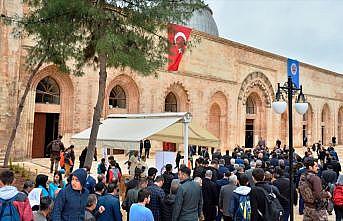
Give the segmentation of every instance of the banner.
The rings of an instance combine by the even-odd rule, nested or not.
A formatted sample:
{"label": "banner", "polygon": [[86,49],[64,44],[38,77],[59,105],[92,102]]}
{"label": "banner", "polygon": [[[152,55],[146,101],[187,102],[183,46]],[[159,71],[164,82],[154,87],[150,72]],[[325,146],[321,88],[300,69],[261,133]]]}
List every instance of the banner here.
{"label": "banner", "polygon": [[292,79],[292,81],[298,89],[300,87],[299,80],[299,62],[296,60],[288,59],[287,62],[287,67],[288,77],[289,75]]}
{"label": "banner", "polygon": [[192,30],[191,28],[186,27],[179,25],[174,24],[170,24],[168,28],[168,39],[171,46],[169,50],[168,58],[169,62],[168,67],[168,71],[177,71],[181,60],[186,48],[189,37]]}

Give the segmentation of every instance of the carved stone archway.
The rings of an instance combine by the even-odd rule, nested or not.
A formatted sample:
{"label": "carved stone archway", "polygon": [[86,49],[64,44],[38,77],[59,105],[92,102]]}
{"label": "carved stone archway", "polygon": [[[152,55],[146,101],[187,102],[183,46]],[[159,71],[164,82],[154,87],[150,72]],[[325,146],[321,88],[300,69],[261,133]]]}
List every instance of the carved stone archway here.
{"label": "carved stone archway", "polygon": [[[106,94],[104,102],[104,115],[107,116],[108,114],[119,113],[138,113],[139,111],[140,96],[139,89],[137,85],[133,79],[129,76],[124,74],[121,74],[113,79],[108,85],[106,89]],[[117,86],[119,86],[124,90],[126,98],[126,107],[124,108],[120,108],[110,107],[109,104],[109,100],[112,89],[116,87]]]}
{"label": "carved stone archway", "polygon": [[[267,77],[261,72],[253,72],[248,75],[243,81],[240,88],[238,96],[238,105],[239,115],[243,117],[241,117],[239,123],[241,128],[240,131],[240,137],[239,141],[242,146],[244,142],[245,143],[249,143],[250,147],[252,142],[256,145],[259,136],[266,141],[268,140],[267,134],[267,120],[269,115],[271,104],[274,99],[274,91],[271,83]],[[247,113],[247,109],[246,105],[248,99],[254,103],[255,107],[255,111],[253,114]],[[251,139],[253,135],[253,141]]]}
{"label": "carved stone archway", "polygon": [[[188,91],[185,88],[180,82],[177,82],[172,84],[165,90],[163,102],[165,99],[170,92],[171,92],[175,95],[177,102],[177,111],[180,112],[189,112],[190,110],[190,103]],[[163,107],[165,106],[163,103]]]}
{"label": "carved stone archway", "polygon": [[[45,114],[59,114],[58,121],[58,133],[63,135],[63,140],[68,142],[69,138],[73,133],[73,124],[74,92],[74,87],[71,79],[69,75],[65,73],[60,72],[56,65],[50,65],[45,67],[38,72],[33,79],[28,96],[27,100],[28,104],[25,108],[27,107],[28,114],[27,120],[29,127],[27,131],[27,149],[26,154],[29,158],[32,156],[34,133],[35,117],[37,113],[41,116]],[[37,86],[42,79],[47,78],[45,77],[49,77],[54,80],[57,84],[60,90],[60,104],[55,104],[35,103],[36,91]]]}
{"label": "carved stone archway", "polygon": [[324,145],[328,145],[331,141],[331,123],[332,125],[331,118],[331,112],[328,104],[326,102],[323,106],[321,113],[321,140]]}
{"label": "carved stone archway", "polygon": [[223,92],[219,91],[218,91],[211,97],[210,106],[209,104],[208,122],[207,127],[209,131],[213,133],[216,137],[220,139],[220,144],[221,148],[226,148],[228,143],[228,102],[226,97]]}

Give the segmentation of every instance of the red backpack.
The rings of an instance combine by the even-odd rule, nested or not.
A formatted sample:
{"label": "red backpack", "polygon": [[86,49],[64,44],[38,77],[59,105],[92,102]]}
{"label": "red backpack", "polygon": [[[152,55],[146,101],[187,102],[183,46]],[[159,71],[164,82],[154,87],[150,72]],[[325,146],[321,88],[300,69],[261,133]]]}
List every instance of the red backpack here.
{"label": "red backpack", "polygon": [[336,185],[334,189],[333,195],[333,199],[334,205],[339,206],[343,206],[343,186],[341,185]]}

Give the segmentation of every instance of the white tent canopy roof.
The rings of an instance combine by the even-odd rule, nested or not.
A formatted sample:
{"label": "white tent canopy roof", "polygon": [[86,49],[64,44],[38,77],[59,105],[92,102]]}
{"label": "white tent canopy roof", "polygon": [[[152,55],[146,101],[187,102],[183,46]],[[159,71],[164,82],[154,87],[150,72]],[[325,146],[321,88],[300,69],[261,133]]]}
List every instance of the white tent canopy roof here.
{"label": "white tent canopy roof", "polygon": [[[177,143],[183,143],[183,133],[182,124],[185,117],[189,117],[191,113],[185,112],[180,112],[174,113],[171,112],[167,113],[139,114],[113,114],[108,116],[108,118],[102,121],[99,130],[97,138],[97,146],[119,149],[124,149],[128,150],[137,149],[139,146],[139,141],[147,138],[152,140],[165,141]],[[197,126],[190,122],[189,131],[189,143],[191,144],[209,146],[218,147],[220,141],[206,130]],[[77,145],[87,146],[89,137],[90,137],[91,127],[72,136],[72,141]]]}

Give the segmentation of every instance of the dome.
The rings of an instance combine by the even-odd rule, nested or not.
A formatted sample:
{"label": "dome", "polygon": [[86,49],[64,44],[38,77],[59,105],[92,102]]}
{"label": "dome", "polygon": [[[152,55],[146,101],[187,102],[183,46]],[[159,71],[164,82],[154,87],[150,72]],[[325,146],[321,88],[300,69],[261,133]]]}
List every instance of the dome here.
{"label": "dome", "polygon": [[186,22],[186,26],[190,27],[199,31],[201,31],[207,33],[211,35],[219,36],[217,25],[213,17],[213,14],[211,9],[208,6],[200,10],[195,11],[194,13],[188,22]]}

